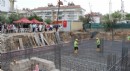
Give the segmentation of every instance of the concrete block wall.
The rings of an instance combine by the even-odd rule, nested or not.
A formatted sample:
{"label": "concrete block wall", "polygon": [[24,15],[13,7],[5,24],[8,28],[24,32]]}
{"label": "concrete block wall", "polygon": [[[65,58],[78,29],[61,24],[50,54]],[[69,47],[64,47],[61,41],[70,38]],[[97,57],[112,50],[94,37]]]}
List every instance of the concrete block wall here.
{"label": "concrete block wall", "polygon": [[71,25],[71,31],[73,31],[82,30],[83,28],[83,23],[81,22],[72,22]]}
{"label": "concrete block wall", "polygon": [[38,62],[39,66],[39,69],[42,69],[40,70],[45,69],[47,71],[58,71],[60,70],[56,69],[54,62],[43,59],[34,57],[33,57],[29,60],[30,59],[26,59],[18,61],[17,62],[16,64],[12,63],[10,65],[11,71],[28,71],[32,64],[37,64]]}
{"label": "concrete block wall", "polygon": [[22,60],[16,62],[18,63],[13,64],[15,63],[11,63],[10,66],[11,70],[14,71],[27,71],[29,68],[31,64],[30,60],[29,59],[26,59]]}
{"label": "concrete block wall", "polygon": [[43,59],[34,57],[32,59],[31,57],[31,62],[38,63],[39,63],[39,69],[46,68],[47,71],[53,71],[54,70],[59,71],[57,70],[56,70],[54,62]]}

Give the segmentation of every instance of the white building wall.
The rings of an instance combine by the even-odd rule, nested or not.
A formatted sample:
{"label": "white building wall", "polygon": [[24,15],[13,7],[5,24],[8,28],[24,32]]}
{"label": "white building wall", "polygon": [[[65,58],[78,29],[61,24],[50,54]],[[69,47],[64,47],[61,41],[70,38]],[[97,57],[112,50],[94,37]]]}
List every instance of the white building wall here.
{"label": "white building wall", "polygon": [[[82,16],[84,14],[79,12],[83,11],[79,9],[60,9],[60,12],[62,12],[62,14],[58,15],[62,17],[63,18],[58,20],[69,20],[78,21],[79,20],[79,16]],[[37,14],[41,14],[40,17],[41,15],[44,21],[46,18],[50,18],[52,21],[53,19],[53,12],[56,12],[56,18],[57,16],[57,10],[39,10],[37,11],[32,11],[35,12]],[[57,18],[54,19],[55,21],[56,19]],[[48,14],[49,13],[51,14]]]}
{"label": "white building wall", "polygon": [[0,11],[9,12],[10,10],[10,1],[8,0],[0,0]]}
{"label": "white building wall", "polygon": [[100,17],[96,16],[98,17],[93,17],[94,21],[94,23],[100,23]]}
{"label": "white building wall", "polygon": [[[62,17],[61,19],[58,20],[63,20],[74,21],[78,21],[79,20],[79,16],[83,16],[84,14],[84,10],[81,8],[77,8],[73,9],[60,9],[60,12],[62,12],[62,14],[58,15]],[[42,17],[43,21],[44,20],[48,18],[50,18],[52,20],[57,20],[57,8],[53,9],[52,7],[52,10],[35,10],[31,12],[34,13],[41,17]],[[55,17],[54,18],[53,13],[55,13]],[[23,14],[27,15],[25,14],[29,12],[27,12]]]}

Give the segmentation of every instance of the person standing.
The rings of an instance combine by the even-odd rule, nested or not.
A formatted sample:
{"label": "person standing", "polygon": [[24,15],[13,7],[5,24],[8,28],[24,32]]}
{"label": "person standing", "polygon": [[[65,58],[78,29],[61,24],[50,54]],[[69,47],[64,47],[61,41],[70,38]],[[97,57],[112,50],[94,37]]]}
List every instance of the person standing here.
{"label": "person standing", "polygon": [[130,36],[127,36],[127,40],[130,41]]}
{"label": "person standing", "polygon": [[77,54],[78,52],[78,46],[79,42],[78,44],[78,39],[75,39],[74,44],[74,53]]}
{"label": "person standing", "polygon": [[34,33],[36,29],[36,25],[34,23],[32,26],[33,30]]}
{"label": "person standing", "polygon": [[32,32],[33,30],[32,24],[30,24],[29,27],[29,31]]}
{"label": "person standing", "polygon": [[0,32],[2,32],[2,24],[0,22]]}
{"label": "person standing", "polygon": [[42,27],[43,27],[41,23],[39,26],[39,31],[42,32]]}
{"label": "person standing", "polygon": [[1,69],[1,64],[0,67],[0,71],[4,71]]}
{"label": "person standing", "polygon": [[39,71],[39,63],[37,63],[35,67],[35,70],[33,71]]}
{"label": "person standing", "polygon": [[96,38],[96,41],[97,49],[96,49],[99,53],[100,49],[100,45],[101,43],[99,38]]}
{"label": "person standing", "polygon": [[47,30],[47,25],[45,25],[44,30],[45,28],[45,33]]}

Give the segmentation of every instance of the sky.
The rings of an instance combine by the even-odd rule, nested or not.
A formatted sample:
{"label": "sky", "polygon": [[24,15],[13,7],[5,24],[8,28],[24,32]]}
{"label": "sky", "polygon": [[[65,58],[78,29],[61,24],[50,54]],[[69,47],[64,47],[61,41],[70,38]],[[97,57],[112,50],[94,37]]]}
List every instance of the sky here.
{"label": "sky", "polygon": [[[109,13],[109,2],[110,0],[109,0],[60,0],[64,2],[64,5],[67,5],[68,2],[72,2],[72,1],[76,4],[74,5],[81,5],[82,8],[86,10],[86,13],[89,13],[90,11],[90,6],[93,13],[94,12],[99,12],[103,14]],[[53,3],[51,4],[56,5],[58,0],[16,0],[17,2],[15,4],[15,8],[21,9],[24,8],[30,8],[31,9],[39,7],[43,7],[48,5],[48,3]],[[121,0],[112,0],[110,1],[112,1],[112,10],[111,8],[112,12],[119,10],[121,10]],[[129,12],[130,14],[130,0],[123,0],[124,2],[124,4],[125,12]]]}

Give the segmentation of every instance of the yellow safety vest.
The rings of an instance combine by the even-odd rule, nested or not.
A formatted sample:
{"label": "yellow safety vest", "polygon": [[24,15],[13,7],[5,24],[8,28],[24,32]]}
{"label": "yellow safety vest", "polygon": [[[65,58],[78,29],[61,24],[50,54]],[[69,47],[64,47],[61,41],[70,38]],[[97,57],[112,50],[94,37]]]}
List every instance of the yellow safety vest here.
{"label": "yellow safety vest", "polygon": [[127,36],[127,40],[130,40],[130,36]]}
{"label": "yellow safety vest", "polygon": [[99,38],[96,42],[97,45],[100,45],[100,41]]}
{"label": "yellow safety vest", "polygon": [[74,47],[78,47],[78,42],[76,41],[74,41]]}

